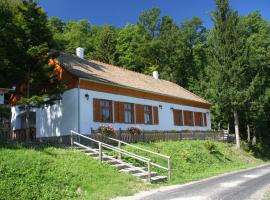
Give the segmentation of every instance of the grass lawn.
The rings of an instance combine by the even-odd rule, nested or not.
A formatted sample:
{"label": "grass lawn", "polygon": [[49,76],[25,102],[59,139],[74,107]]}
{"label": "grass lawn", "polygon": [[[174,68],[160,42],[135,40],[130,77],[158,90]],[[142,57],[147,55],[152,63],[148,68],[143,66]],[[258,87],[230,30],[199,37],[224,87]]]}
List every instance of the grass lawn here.
{"label": "grass lawn", "polygon": [[[136,192],[161,185],[182,183],[207,177],[231,171],[254,166],[265,163],[266,161],[254,158],[252,154],[241,151],[236,151],[232,145],[217,142],[197,141],[183,141],[179,142],[166,142],[140,143],[136,145],[172,156],[172,180],[168,183],[162,183],[150,185],[142,182],[138,179],[128,175],[119,172],[114,168],[105,164],[101,164],[97,161],[84,155],[83,153],[72,150],[49,147],[29,148],[21,146],[14,146],[0,145],[0,200],[27,199],[87,199],[96,200],[109,199],[116,196],[123,196],[130,195]],[[154,156],[151,158],[161,164],[167,163]],[[128,160],[137,164],[136,161],[130,159]],[[158,172],[166,174],[163,170]],[[139,154],[146,157],[146,154]],[[152,170],[157,172],[157,169]]]}
{"label": "grass lawn", "polygon": [[[179,142],[175,141],[146,143],[140,143],[136,145],[142,147],[167,155],[170,155],[172,159],[172,180],[167,184],[173,184],[184,183],[190,181],[198,180],[204,178],[216,175],[223,173],[255,166],[266,163],[268,159],[264,160],[254,158],[253,153],[249,152],[241,151],[237,151],[233,145],[219,142],[209,141],[198,141],[183,141]],[[153,161],[166,166],[166,160],[163,160],[156,156],[152,156],[147,153],[142,153],[129,147],[124,147],[140,155],[151,157]],[[158,171],[166,175],[167,172],[154,168],[153,171]],[[137,161],[130,159],[128,159],[136,165]]]}
{"label": "grass lawn", "polygon": [[148,186],[137,179],[133,177],[119,172],[112,167],[100,163],[93,159],[88,157],[82,153],[70,150],[47,147],[31,149],[18,146],[12,147],[0,147],[0,199],[6,200],[23,199],[21,200],[30,199],[86,199],[97,200],[108,199],[120,195],[129,195]]}

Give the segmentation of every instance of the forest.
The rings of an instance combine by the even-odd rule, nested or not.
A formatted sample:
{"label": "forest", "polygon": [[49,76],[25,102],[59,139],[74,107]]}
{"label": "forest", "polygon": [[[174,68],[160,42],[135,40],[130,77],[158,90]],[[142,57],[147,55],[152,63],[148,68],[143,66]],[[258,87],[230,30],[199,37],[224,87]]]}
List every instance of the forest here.
{"label": "forest", "polygon": [[32,86],[23,94],[27,105],[27,99],[37,102],[40,96],[44,97],[44,93],[40,93],[40,87],[48,87],[46,98],[53,96],[63,90],[61,83],[54,81],[53,85],[48,85],[48,79],[55,78],[50,75],[51,66],[45,64],[50,55],[45,58],[37,59],[38,55],[43,55],[51,49],[73,54],[78,46],[85,48],[85,57],[119,66],[131,70],[150,75],[156,70],[160,73],[160,78],[174,82],[211,102],[211,108],[212,128],[216,130],[227,129],[236,134],[237,144],[240,148],[240,138],[251,144],[262,143],[270,143],[270,22],[263,18],[258,10],[242,17],[230,5],[228,0],[216,0],[216,9],[209,13],[214,25],[210,28],[206,28],[202,20],[197,16],[181,22],[175,21],[171,16],[162,16],[159,8],[152,8],[141,13],[138,17],[136,24],[127,23],[125,27],[116,27],[112,25],[99,26],[91,23],[91,19],[84,19],[77,21],[64,21],[56,17],[48,17],[46,13],[36,2],[31,0],[17,1],[0,0],[0,87],[10,87],[24,83]]}

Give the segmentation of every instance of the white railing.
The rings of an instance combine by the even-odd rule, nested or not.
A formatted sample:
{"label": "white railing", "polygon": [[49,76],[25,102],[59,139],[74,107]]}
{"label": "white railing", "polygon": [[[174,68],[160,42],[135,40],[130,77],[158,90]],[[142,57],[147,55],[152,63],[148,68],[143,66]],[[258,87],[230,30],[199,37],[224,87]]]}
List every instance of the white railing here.
{"label": "white railing", "polygon": [[[168,180],[172,179],[171,178],[171,157],[166,155],[162,154],[152,151],[136,146],[125,142],[114,138],[108,137],[107,138],[113,141],[119,142],[118,143],[118,148],[121,149],[122,144],[126,145],[139,150],[145,152],[158,156],[164,159],[165,158],[167,162],[167,166],[165,167],[156,163],[152,162],[150,163],[151,165],[161,169],[169,171],[168,172]],[[121,154],[119,154],[119,158],[121,159]]]}
{"label": "white railing", "polygon": [[[147,179],[150,183],[151,179],[151,159],[140,156],[131,152],[129,152],[125,150],[102,142],[91,138],[76,132],[71,130],[71,146],[76,145],[90,150],[91,149],[90,148],[84,145],[79,142],[74,141],[74,136],[78,136],[84,138],[97,144],[98,144],[99,149],[100,150],[96,151],[99,155],[99,159],[101,163],[102,161],[102,148],[110,149],[111,150],[116,152],[121,155],[121,154],[132,157],[133,158],[138,160],[147,164],[148,173],[147,174]],[[92,148],[91,150],[94,151]]]}

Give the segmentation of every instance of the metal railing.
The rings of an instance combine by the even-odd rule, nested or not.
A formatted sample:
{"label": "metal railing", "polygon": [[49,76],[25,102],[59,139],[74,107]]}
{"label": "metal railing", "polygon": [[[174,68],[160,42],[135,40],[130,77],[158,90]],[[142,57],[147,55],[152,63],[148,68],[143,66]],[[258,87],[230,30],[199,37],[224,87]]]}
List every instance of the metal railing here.
{"label": "metal railing", "polygon": [[[151,165],[161,169],[169,171],[168,172],[168,180],[172,179],[171,178],[171,157],[166,155],[162,154],[152,151],[136,146],[125,142],[114,138],[109,137],[105,137],[113,141],[119,142],[118,143],[118,148],[121,149],[121,145],[123,144],[139,150],[142,151],[152,154],[153,154],[166,159],[167,161],[167,166],[165,167],[156,163],[152,162],[150,163]],[[119,158],[121,159],[121,154],[119,154]]]}
{"label": "metal railing", "polygon": [[[111,150],[116,152],[121,155],[121,154],[132,157],[133,158],[138,160],[147,164],[148,173],[147,174],[147,179],[150,183],[151,181],[151,159],[140,156],[131,152],[129,152],[125,150],[102,142],[91,138],[76,132],[71,130],[71,146],[76,145],[90,150],[90,149],[90,148],[78,142],[74,141],[74,137],[76,134],[76,136],[84,138],[97,144],[98,144],[98,151],[96,151],[99,154],[99,159],[101,163],[102,161],[102,148],[110,149]],[[96,150],[91,149],[93,151],[95,151]]]}

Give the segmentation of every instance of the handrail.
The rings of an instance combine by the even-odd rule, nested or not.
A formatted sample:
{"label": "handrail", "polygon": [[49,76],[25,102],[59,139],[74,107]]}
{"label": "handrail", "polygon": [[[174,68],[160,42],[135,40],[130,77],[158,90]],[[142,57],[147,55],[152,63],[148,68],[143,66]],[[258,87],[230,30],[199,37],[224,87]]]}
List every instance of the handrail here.
{"label": "handrail", "polygon": [[[113,141],[119,142],[118,143],[118,148],[121,148],[121,144],[125,144],[126,145],[140,150],[146,152],[156,155],[161,157],[166,158],[167,162],[167,167],[165,167],[153,162],[151,162],[151,165],[168,171],[168,180],[172,179],[171,178],[171,157],[166,155],[162,154],[152,151],[145,149],[142,148],[134,145],[132,145],[128,143],[114,138],[109,137],[105,137]],[[121,155],[118,156],[121,157]]]}
{"label": "handrail", "polygon": [[130,146],[134,148],[136,148],[143,151],[157,155],[165,158],[169,158],[171,157],[163,154],[162,154],[152,151],[138,147],[139,146],[132,145],[123,141],[113,138],[109,137],[106,138],[110,139],[114,141],[121,142],[123,144]]}
{"label": "handrail", "polygon": [[97,143],[99,146],[99,152],[98,150],[99,156],[99,160],[102,161],[102,147],[104,147],[108,149],[110,149],[114,151],[120,153],[118,154],[123,154],[129,156],[145,163],[147,163],[148,171],[148,180],[150,183],[151,179],[151,159],[147,158],[144,157],[131,152],[129,152],[123,149],[119,148],[113,146],[102,142],[91,138],[76,132],[71,130],[71,145],[75,144],[82,147],[87,148],[89,149],[90,148],[77,142],[73,141],[73,134],[84,138]]}

